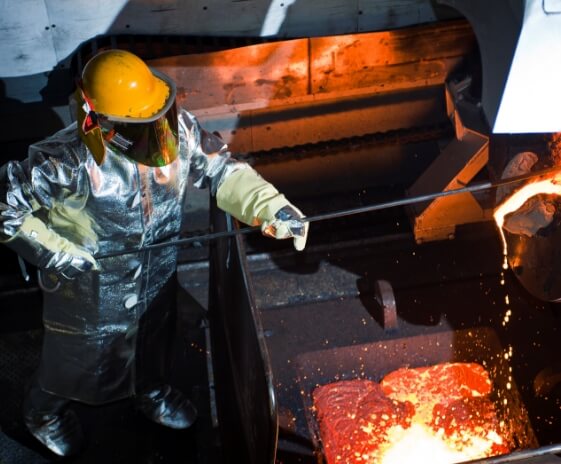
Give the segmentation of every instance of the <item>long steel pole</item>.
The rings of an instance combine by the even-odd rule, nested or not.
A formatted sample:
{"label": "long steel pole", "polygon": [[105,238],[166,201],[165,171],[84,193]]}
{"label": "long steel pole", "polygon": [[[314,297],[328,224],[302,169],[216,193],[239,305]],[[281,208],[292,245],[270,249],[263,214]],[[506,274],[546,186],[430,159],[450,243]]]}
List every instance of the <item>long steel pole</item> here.
{"label": "long steel pole", "polygon": [[[302,219],[303,222],[311,223],[382,210],[421,203],[431,201],[438,198],[465,193],[474,193],[530,180],[550,175],[560,171],[561,166],[547,169],[496,181],[481,182],[460,188],[383,202],[375,204],[308,216]],[[181,246],[196,242],[208,241],[261,231],[259,226],[238,229],[207,234],[147,245],[134,249],[129,249],[95,256],[96,259],[101,259],[159,249],[171,246]]]}

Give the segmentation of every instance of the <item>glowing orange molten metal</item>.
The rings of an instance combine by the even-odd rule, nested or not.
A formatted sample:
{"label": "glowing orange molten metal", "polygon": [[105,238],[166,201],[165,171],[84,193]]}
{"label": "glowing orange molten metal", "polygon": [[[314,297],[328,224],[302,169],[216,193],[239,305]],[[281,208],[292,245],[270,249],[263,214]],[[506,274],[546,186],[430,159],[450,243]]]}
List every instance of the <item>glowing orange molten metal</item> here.
{"label": "glowing orange molten metal", "polygon": [[414,422],[411,427],[405,430],[393,429],[387,439],[391,444],[379,460],[380,464],[401,464],[411,462],[423,464],[447,464],[458,463],[494,455],[490,452],[493,442],[489,440],[481,439],[473,440],[466,436],[471,445],[458,447],[458,445],[439,435],[426,425]]}
{"label": "glowing orange molten metal", "polygon": [[379,383],[362,379],[336,382],[318,387],[313,394],[322,443],[328,464],[399,464],[410,462],[437,464],[449,464],[493,456],[509,452],[511,445],[503,423],[499,422],[494,406],[489,397],[492,385],[485,369],[477,363],[443,363],[428,367],[399,369],[389,374]]}

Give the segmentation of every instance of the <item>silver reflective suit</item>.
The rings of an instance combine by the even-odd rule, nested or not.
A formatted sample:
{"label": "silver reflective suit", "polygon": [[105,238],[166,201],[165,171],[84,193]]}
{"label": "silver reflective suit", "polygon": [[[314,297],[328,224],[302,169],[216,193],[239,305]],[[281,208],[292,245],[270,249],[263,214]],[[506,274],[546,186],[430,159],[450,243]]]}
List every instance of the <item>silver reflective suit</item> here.
{"label": "silver reflective suit", "polygon": [[33,215],[43,220],[49,228],[94,255],[100,255],[173,239],[180,231],[183,203],[189,175],[197,187],[208,187],[213,195],[229,173],[249,166],[232,158],[224,143],[217,137],[202,130],[193,116],[185,110],[179,110],[179,156],[172,164],[158,168],[146,167],[132,162],[108,149],[105,161],[99,167],[78,135],[75,124],[30,147],[28,158],[22,162],[9,162],[0,169],[0,239],[31,263],[43,269],[45,282],[49,285],[61,281],[60,287],[55,292],[44,292],[43,320],[45,332],[38,381],[43,390],[67,398],[98,405],[132,395],[139,384],[164,374],[166,346],[170,339],[169,330],[174,327],[173,311],[177,249],[173,247],[97,260],[98,269],[82,273],[70,281],[55,272],[57,261],[64,259],[39,244],[19,239],[18,230],[26,216]]}

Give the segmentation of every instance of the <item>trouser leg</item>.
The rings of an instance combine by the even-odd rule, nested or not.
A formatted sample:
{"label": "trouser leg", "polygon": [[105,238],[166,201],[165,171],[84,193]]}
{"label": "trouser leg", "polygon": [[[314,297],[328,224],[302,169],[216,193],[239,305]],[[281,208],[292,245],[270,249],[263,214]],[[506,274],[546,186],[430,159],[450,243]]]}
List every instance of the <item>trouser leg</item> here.
{"label": "trouser leg", "polygon": [[136,386],[138,391],[143,391],[151,388],[156,385],[169,382],[174,342],[177,334],[176,297],[177,283],[175,277],[166,283],[139,320],[136,350]]}
{"label": "trouser leg", "polygon": [[166,284],[142,317],[139,326],[136,364],[137,380],[136,385],[137,389],[136,404],[139,410],[152,421],[171,428],[181,429],[189,427],[195,420],[197,416],[196,408],[179,390],[169,385],[169,381],[174,343],[177,333],[177,282],[175,276]]}

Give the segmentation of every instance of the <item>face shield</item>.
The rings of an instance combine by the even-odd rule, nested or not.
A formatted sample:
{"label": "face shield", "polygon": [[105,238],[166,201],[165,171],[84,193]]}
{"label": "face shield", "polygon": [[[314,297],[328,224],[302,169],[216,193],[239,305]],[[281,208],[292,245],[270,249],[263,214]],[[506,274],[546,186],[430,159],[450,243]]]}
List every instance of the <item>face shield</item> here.
{"label": "face shield", "polygon": [[99,122],[105,143],[113,150],[140,164],[154,167],[163,166],[172,163],[178,156],[178,126],[176,105],[172,103],[170,107],[164,112],[150,121],[115,118],[107,118],[101,117]]}
{"label": "face shield", "polygon": [[169,88],[169,94],[165,104],[158,112],[151,116],[140,118],[109,115],[96,113],[93,109],[82,91],[80,95],[84,103],[82,109],[83,117],[80,129],[99,164],[101,163],[105,155],[98,152],[105,150],[103,146],[99,147],[100,143],[96,144],[86,138],[90,135],[100,134],[103,141],[103,145],[135,162],[152,167],[160,167],[170,164],[177,158],[179,149],[177,108],[175,103],[176,91],[174,82],[158,71],[151,69],[152,73],[158,78],[165,82]]}

